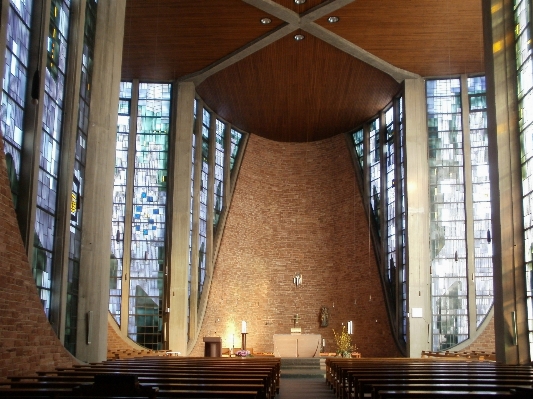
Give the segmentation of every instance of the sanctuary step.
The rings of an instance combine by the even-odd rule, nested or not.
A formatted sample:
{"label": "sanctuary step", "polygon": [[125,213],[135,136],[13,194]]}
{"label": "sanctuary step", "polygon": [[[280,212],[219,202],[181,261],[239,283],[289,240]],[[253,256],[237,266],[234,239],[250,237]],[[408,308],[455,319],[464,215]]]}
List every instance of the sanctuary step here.
{"label": "sanctuary step", "polygon": [[325,359],[317,358],[281,358],[281,378],[325,378]]}

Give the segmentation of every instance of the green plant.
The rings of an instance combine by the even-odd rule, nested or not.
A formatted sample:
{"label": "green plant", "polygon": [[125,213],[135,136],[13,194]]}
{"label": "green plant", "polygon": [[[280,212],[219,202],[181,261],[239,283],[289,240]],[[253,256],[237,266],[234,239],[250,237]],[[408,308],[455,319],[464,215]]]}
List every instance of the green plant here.
{"label": "green plant", "polygon": [[354,345],[352,345],[351,339],[351,335],[346,332],[346,326],[343,325],[342,330],[339,335],[333,330],[334,337],[337,349],[336,351],[337,355],[341,355],[343,357],[349,357],[354,350],[356,349]]}

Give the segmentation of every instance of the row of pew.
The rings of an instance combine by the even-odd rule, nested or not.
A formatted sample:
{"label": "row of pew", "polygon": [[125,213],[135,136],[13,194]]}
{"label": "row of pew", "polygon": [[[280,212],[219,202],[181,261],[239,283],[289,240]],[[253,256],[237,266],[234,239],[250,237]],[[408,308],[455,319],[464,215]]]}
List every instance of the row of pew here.
{"label": "row of pew", "polygon": [[228,358],[214,358],[154,356],[126,359],[110,360],[100,363],[78,365],[66,368],[59,368],[49,371],[39,371],[32,375],[22,376],[9,376],[6,381],[0,382],[0,397],[25,398],[74,398],[78,397],[93,398],[202,398],[273,399],[279,391],[280,365],[280,358],[268,357]]}
{"label": "row of pew", "polygon": [[338,399],[361,399],[365,398],[382,399],[417,398],[444,398],[448,399],[496,398],[533,399],[533,366],[523,366],[504,365],[494,362],[487,362],[456,360],[446,360],[435,358],[414,359],[404,358],[377,358],[371,359],[327,358],[326,363],[326,382]]}

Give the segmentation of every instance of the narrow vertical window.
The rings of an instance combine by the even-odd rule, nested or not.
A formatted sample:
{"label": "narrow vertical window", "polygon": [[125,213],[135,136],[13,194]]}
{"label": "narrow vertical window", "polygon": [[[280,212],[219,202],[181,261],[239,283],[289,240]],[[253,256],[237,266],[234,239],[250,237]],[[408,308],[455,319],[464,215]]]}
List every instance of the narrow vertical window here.
{"label": "narrow vertical window", "polygon": [[407,262],[406,229],[406,203],[405,168],[406,161],[405,156],[405,134],[404,111],[404,106],[403,97],[398,98],[398,118],[397,122],[398,130],[398,137],[397,137],[399,153],[398,158],[399,158],[397,176],[399,181],[396,185],[396,193],[399,199],[397,203],[400,207],[399,212],[399,225],[400,231],[398,237],[398,249],[399,253],[397,257],[398,261],[398,286],[400,290],[401,306],[401,313],[400,334],[403,338],[403,342],[407,342],[407,278],[406,274]]}
{"label": "narrow vertical window", "polygon": [[379,118],[377,118],[370,123],[369,146],[369,152],[368,156],[369,158],[370,180],[370,201],[373,219],[379,236],[380,234],[380,209],[381,187],[381,156],[380,145]]}
{"label": "narrow vertical window", "polygon": [[70,237],[67,294],[65,329],[65,337],[64,346],[75,355],[76,347],[77,314],[78,302],[79,268],[81,246],[82,218],[82,207],[84,192],[84,183],[86,159],[86,146],[88,130],[90,100],[91,96],[92,71],[95,33],[97,0],[86,0],[86,6],[81,78],[80,87],[75,159],[72,193],[70,223]]}
{"label": "narrow vertical window", "polygon": [[171,84],[163,84],[139,83],[139,91],[137,125],[135,144],[135,156],[132,213],[133,211],[131,246],[128,335],[136,342],[150,349],[162,349],[162,317],[163,287],[165,268],[165,234],[166,222],[168,137],[169,129]]}
{"label": "narrow vertical window", "polygon": [[231,147],[230,152],[231,150],[230,157],[230,170],[233,170],[233,167],[238,153],[240,142],[242,138],[242,133],[234,129],[231,129]]}
{"label": "narrow vertical window", "polygon": [[364,130],[361,128],[352,134],[352,137],[354,145],[355,152],[357,157],[358,163],[360,166],[361,175],[363,173],[364,161]]}
{"label": "narrow vertical window", "polygon": [[215,152],[214,179],[214,217],[213,224],[215,229],[217,228],[223,206],[224,180],[224,156],[225,150],[224,146],[225,138],[225,124],[217,118],[216,123],[216,134],[215,141],[216,145]]}
{"label": "narrow vertical window", "polygon": [[533,358],[533,177],[533,80],[533,67],[531,49],[531,41],[530,0],[515,0],[514,4],[517,81],[517,87],[519,115],[519,127],[521,147],[522,181],[524,226],[525,273],[527,304],[528,330],[529,339],[530,357]]}
{"label": "narrow vertical window", "polygon": [[430,231],[430,244],[433,346],[433,350],[443,350],[453,346],[467,339],[469,333],[468,324],[465,211],[464,196],[465,191],[464,182],[463,137],[461,118],[461,87],[459,79],[427,80],[428,161],[429,165]]}
{"label": "narrow vertical window", "polygon": [[46,314],[49,315],[51,294],[51,281],[53,265],[53,253],[55,237],[58,185],[61,139],[63,124],[63,104],[65,84],[68,35],[70,12],[70,1],[52,0],[50,12],[50,20],[47,50],[47,65],[45,71],[45,87],[43,99],[43,112],[39,169],[37,195],[36,218],[32,269],[41,300]]}
{"label": "narrow vertical window", "polygon": [[487,126],[487,108],[485,76],[468,78],[469,117],[471,150],[472,180],[473,219],[474,227],[474,275],[476,298],[476,322],[479,327],[489,311],[493,303],[493,273],[491,231],[491,212]]}
{"label": "narrow vertical window", "polygon": [[198,298],[200,298],[202,293],[206,270],[207,258],[206,260],[207,248],[207,203],[208,189],[209,167],[209,142],[211,114],[206,108],[203,109],[202,130],[202,154],[201,179],[199,213],[199,218],[198,257]]}
{"label": "narrow vertical window", "polygon": [[115,165],[113,199],[112,222],[111,250],[110,269],[110,287],[109,310],[111,314],[119,325],[121,324],[121,310],[122,280],[124,268],[124,249],[126,213],[127,182],[128,168],[128,160],[130,125],[131,108],[132,86],[132,82],[121,82],[120,86],[117,129]]}
{"label": "narrow vertical window", "polygon": [[396,267],[397,269],[396,248],[396,182],[395,173],[396,169],[395,156],[395,138],[394,115],[394,108],[392,107],[385,112],[385,120],[386,128],[384,149],[385,153],[386,202],[386,207],[387,211],[386,220],[387,237],[386,246],[387,253],[386,260],[386,275],[390,293],[395,304]]}
{"label": "narrow vertical window", "polygon": [[[187,311],[187,324],[190,324],[191,295],[192,289],[192,282],[191,282],[193,270],[192,266],[193,258],[192,246],[193,240],[193,223],[194,217],[193,213],[194,205],[194,188],[195,170],[196,144],[197,122],[197,100],[194,98],[193,109],[193,127],[192,140],[191,161],[190,204],[190,211],[189,238],[188,243],[189,247],[188,284],[188,299],[189,305]],[[189,335],[189,328],[187,328],[187,332]]]}
{"label": "narrow vertical window", "polygon": [[31,31],[30,24],[32,12],[32,1],[17,1],[11,0],[8,15],[7,38],[5,60],[5,69],[1,102],[1,126],[4,142],[4,149],[6,156],[8,176],[10,181],[11,191],[15,208],[17,203],[18,191],[18,184],[20,176],[21,152],[24,128],[23,123],[26,104],[25,97],[29,77],[28,64]]}

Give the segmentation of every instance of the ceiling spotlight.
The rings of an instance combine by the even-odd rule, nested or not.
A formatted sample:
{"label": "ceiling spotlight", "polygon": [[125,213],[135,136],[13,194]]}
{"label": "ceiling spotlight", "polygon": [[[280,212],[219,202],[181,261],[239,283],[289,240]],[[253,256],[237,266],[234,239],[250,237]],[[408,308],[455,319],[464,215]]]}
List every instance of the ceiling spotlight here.
{"label": "ceiling spotlight", "polygon": [[273,21],[270,18],[266,17],[262,18],[261,18],[260,22],[265,25],[268,24],[269,24]]}
{"label": "ceiling spotlight", "polygon": [[294,37],[294,38],[296,41],[300,41],[304,39],[305,37],[304,35],[300,34],[296,34]]}
{"label": "ceiling spotlight", "polygon": [[302,4],[306,2],[306,0],[294,0],[295,4]]}
{"label": "ceiling spotlight", "polygon": [[339,21],[339,17],[335,16],[331,16],[326,20],[330,23],[335,23]]}

